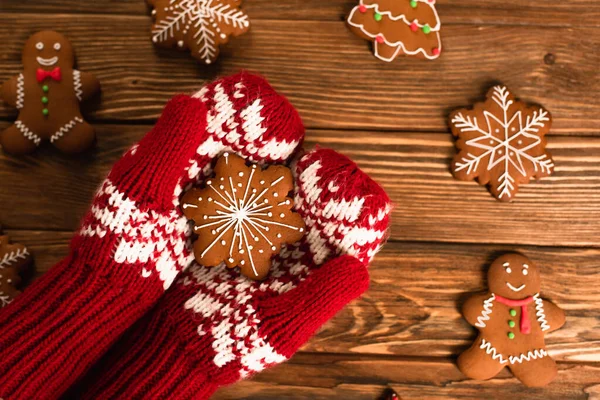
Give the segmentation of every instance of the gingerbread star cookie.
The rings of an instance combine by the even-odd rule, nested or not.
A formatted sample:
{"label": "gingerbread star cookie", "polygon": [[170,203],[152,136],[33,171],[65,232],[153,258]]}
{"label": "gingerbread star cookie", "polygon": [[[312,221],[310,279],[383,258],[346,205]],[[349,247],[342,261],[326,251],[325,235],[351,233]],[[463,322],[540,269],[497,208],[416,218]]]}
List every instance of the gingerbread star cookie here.
{"label": "gingerbread star cookie", "polygon": [[358,36],[372,42],[375,56],[383,61],[390,62],[400,55],[404,55],[433,60],[440,56],[442,47],[440,37],[441,24],[435,6],[435,0],[360,0],[360,4],[353,9],[348,17],[347,22],[351,30]]}
{"label": "gingerbread star cookie", "polygon": [[565,314],[559,307],[540,296],[541,281],[539,270],[529,259],[518,253],[502,255],[492,263],[488,273],[489,292],[472,296],[466,301],[462,308],[465,319],[479,330],[479,335],[471,347],[458,357],[458,367],[464,374],[473,379],[484,380],[494,377],[505,367],[509,368],[517,378],[527,386],[534,387],[547,385],[557,374],[556,364],[547,352],[544,339],[545,334],[557,330],[565,324]]}
{"label": "gingerbread star cookie", "polygon": [[0,235],[0,308],[10,304],[15,297],[21,293],[15,288],[20,284],[21,280],[20,275],[24,270],[32,261],[32,257],[28,250],[25,246],[18,244],[10,244],[8,235]]}
{"label": "gingerbread star cookie", "polygon": [[247,166],[244,159],[234,154],[225,153],[217,162],[214,177],[206,181],[206,187],[202,189],[192,189],[183,196],[182,207],[184,215],[195,222],[194,230],[198,237],[194,244],[194,252],[196,260],[199,264],[209,267],[216,266],[224,261],[229,268],[240,267],[242,274],[254,280],[261,280],[267,276],[271,263],[271,257],[279,252],[283,244],[297,242],[304,236],[305,224],[300,215],[292,211],[294,201],[288,195],[293,189],[293,179],[291,171],[284,166],[270,166],[263,170],[257,165]]}
{"label": "gingerbread star cookie", "polygon": [[248,31],[249,27],[248,16],[240,10],[241,0],[147,0],[150,6],[154,8],[152,12],[155,21],[152,27],[152,41],[156,44],[163,47],[177,47],[181,49],[190,49],[192,55],[197,59],[207,64],[213,63],[219,55],[219,46],[227,43],[230,36],[238,36]]}
{"label": "gingerbread star cookie", "polygon": [[460,180],[471,180],[476,178],[481,185],[489,185],[491,192],[498,200],[509,201],[513,199],[520,185],[528,183],[532,177],[538,179],[552,174],[554,165],[551,155],[547,152],[545,135],[549,132],[552,122],[550,112],[539,106],[529,106],[525,103],[516,100],[514,95],[504,86],[495,86],[488,92],[486,101],[475,105],[472,109],[460,109],[452,113],[449,119],[452,132],[457,138],[456,146],[459,151],[453,160],[451,169],[455,177]]}

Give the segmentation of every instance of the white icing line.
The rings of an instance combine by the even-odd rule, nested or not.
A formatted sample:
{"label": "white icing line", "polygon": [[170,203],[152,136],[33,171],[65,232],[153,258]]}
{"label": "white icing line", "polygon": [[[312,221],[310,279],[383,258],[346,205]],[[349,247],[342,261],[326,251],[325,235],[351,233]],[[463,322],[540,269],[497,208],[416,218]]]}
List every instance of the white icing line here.
{"label": "white icing line", "polygon": [[39,146],[42,138],[32,132],[22,121],[18,120],[16,122],[15,120],[15,125],[27,139],[33,141],[36,146]]}
{"label": "white icing line", "polygon": [[482,328],[486,327],[486,325],[485,321],[487,321],[490,319],[490,315],[492,312],[493,302],[495,299],[495,294],[492,293],[490,297],[486,300],[484,301],[483,305],[483,309],[481,314],[477,319],[477,324],[476,322],[474,326]]}
{"label": "white icing line", "polygon": [[70,131],[73,127],[79,123],[83,123],[83,119],[79,117],[76,117],[67,123],[62,127],[50,138],[50,142],[53,143],[61,138]]}

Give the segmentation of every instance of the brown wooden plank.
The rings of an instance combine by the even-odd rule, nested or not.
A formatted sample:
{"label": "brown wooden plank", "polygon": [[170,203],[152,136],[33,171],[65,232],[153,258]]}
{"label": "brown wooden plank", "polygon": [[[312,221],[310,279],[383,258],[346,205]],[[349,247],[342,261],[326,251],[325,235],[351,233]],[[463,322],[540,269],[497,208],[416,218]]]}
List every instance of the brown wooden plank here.
{"label": "brown wooden plank", "polygon": [[[599,135],[598,92],[600,88],[600,53],[596,51],[600,37],[600,30],[593,28],[555,28],[549,27],[452,25],[445,30],[445,55],[437,61],[429,63],[413,59],[403,59],[391,64],[383,63],[372,56],[367,42],[352,35],[342,22],[313,21],[309,22],[257,20],[251,33],[235,40],[224,50],[221,63],[208,68],[199,65],[188,55],[176,51],[155,49],[149,39],[150,19],[126,16],[9,14],[0,28],[0,38],[5,44],[4,61],[0,67],[0,81],[19,72],[22,44],[34,29],[60,27],[73,41],[79,56],[80,69],[96,73],[103,85],[102,99],[87,107],[94,121],[111,120],[149,121],[155,118],[168,98],[178,92],[191,92],[216,75],[236,72],[242,68],[261,72],[296,104],[308,127],[325,128],[447,132],[446,117],[451,110],[480,99],[491,84],[502,81],[525,100],[544,104],[554,115],[553,134],[574,134]],[[2,119],[14,118],[14,111],[2,106],[0,113]]]}
{"label": "brown wooden plank", "polygon": [[365,358],[356,356],[348,358],[331,355],[300,354],[295,356],[291,361],[259,374],[251,381],[242,382],[219,390],[213,399],[218,400],[231,400],[240,399],[251,400],[292,399],[329,400],[333,399],[378,400],[386,388],[391,387],[405,400],[470,399],[474,400],[489,399],[565,400],[596,399],[600,396],[600,367],[596,365],[583,365],[559,364],[559,373],[556,379],[546,388],[527,388],[522,385],[505,370],[494,379],[483,382],[468,380],[460,373],[451,360],[385,360]]}
{"label": "brown wooden plank", "polygon": [[[543,296],[551,299],[567,311],[567,323],[564,328],[547,336],[548,351],[558,360],[574,362],[600,362],[600,295],[597,289],[600,285],[600,249],[546,248],[481,245],[427,244],[389,242],[370,268],[372,286],[364,297],[352,303],[333,319],[304,347],[305,351],[324,353],[346,353],[378,356],[453,357],[468,347],[475,336],[475,330],[464,321],[459,312],[459,306],[469,293],[486,289],[485,272],[490,262],[501,253],[518,250],[528,255],[543,271]],[[13,240],[28,245],[34,253],[38,277],[67,254],[70,233],[16,231],[8,230]]]}
{"label": "brown wooden plank", "polygon": [[[542,0],[527,2],[515,0],[464,0],[458,3],[447,0],[438,0],[437,9],[444,24],[464,23],[483,24],[515,24],[569,26],[600,26],[600,4],[593,0],[572,0],[568,2],[558,2],[554,0]],[[317,0],[291,0],[274,2],[267,0],[244,1],[243,8],[253,20],[264,19],[291,20],[322,20],[337,21],[342,19],[357,2],[350,0],[331,0],[324,2]],[[148,9],[142,0],[116,0],[94,1],[66,0],[36,0],[34,5],[17,0],[3,0],[0,6],[0,12],[47,13],[78,13],[148,15]]]}
{"label": "brown wooden plank", "polygon": [[[450,159],[454,151],[451,134],[309,130],[306,147],[310,149],[316,143],[339,150],[353,159],[386,188],[395,205],[392,223],[392,237],[396,240],[489,243],[510,243],[539,245],[600,246],[600,155],[600,138],[584,137],[553,137],[548,141],[557,166],[554,176],[522,187],[514,203],[504,204],[495,200],[486,189],[473,182],[454,181],[449,171]],[[17,158],[0,154],[0,222],[12,229],[75,230],[97,187],[120,156],[148,130],[151,126],[98,125],[99,144],[96,150],[75,158],[68,158],[47,147],[32,157]],[[0,122],[0,130],[9,124]]]}

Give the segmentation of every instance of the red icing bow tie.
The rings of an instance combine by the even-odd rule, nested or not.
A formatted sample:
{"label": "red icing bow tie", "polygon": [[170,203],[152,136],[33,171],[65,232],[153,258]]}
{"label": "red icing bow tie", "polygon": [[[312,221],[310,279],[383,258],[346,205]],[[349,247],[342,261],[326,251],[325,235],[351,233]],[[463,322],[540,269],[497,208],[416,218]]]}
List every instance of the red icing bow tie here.
{"label": "red icing bow tie", "polygon": [[62,78],[61,70],[60,67],[55,67],[53,70],[49,71],[44,70],[40,68],[37,69],[36,77],[38,82],[41,83],[46,79],[49,78],[53,79],[55,81],[60,82]]}
{"label": "red icing bow tie", "polygon": [[534,301],[534,298],[531,296],[521,300],[513,300],[505,298],[496,294],[495,296],[497,301],[501,303],[510,307],[521,307],[520,326],[520,331],[524,334],[529,334],[531,331],[531,325],[527,309],[527,305]]}

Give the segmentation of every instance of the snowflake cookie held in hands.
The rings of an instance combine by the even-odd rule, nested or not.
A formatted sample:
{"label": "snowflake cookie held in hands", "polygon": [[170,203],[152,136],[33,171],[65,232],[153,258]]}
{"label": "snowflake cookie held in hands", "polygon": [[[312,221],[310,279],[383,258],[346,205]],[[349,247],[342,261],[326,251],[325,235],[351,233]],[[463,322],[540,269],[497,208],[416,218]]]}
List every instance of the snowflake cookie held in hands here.
{"label": "snowflake cookie held in hands", "polygon": [[460,109],[450,114],[450,124],[453,134],[457,137],[456,146],[459,152],[454,158],[452,165],[452,172],[457,179],[464,180],[477,179],[481,185],[489,185],[492,193],[498,200],[509,201],[513,199],[520,185],[528,183],[532,177],[538,179],[552,174],[554,165],[551,155],[547,152],[545,135],[549,132],[552,122],[550,112],[539,106],[529,106],[525,103],[516,100],[513,94],[504,86],[495,86],[488,92],[486,101],[475,105],[473,109]]}
{"label": "snowflake cookie held in hands", "polygon": [[557,330],[565,324],[565,314],[558,306],[540,296],[541,281],[539,269],[526,257],[518,253],[509,253],[500,257],[493,262],[488,272],[489,292],[472,295],[462,307],[463,316],[468,322],[479,330],[479,335],[471,347],[458,357],[458,368],[471,379],[486,380],[494,377],[505,367],[509,368],[517,378],[527,386],[536,387],[547,385],[557,374],[556,362],[548,355],[545,344],[545,334]]}
{"label": "snowflake cookie held in hands", "polygon": [[8,235],[0,235],[0,308],[4,307],[11,303],[14,298],[21,293],[16,288],[21,282],[20,274],[32,263],[32,257],[28,250],[24,245],[16,244],[10,244]]}
{"label": "snowflake cookie held in hands", "polygon": [[248,16],[240,10],[241,0],[147,0],[148,4],[155,9],[151,12],[155,20],[152,29],[152,40],[155,44],[165,47],[177,47],[181,49],[190,49],[192,55],[197,59],[207,64],[213,63],[219,55],[219,46],[228,42],[230,36],[238,36],[248,31],[249,27]]}
{"label": "snowflake cookie held in hands", "polygon": [[278,253],[283,244],[297,242],[304,236],[305,225],[300,215],[291,210],[295,202],[287,195],[293,188],[293,179],[291,171],[284,166],[270,166],[263,170],[256,165],[247,166],[244,159],[234,154],[225,153],[217,162],[215,169],[215,177],[206,181],[206,187],[202,189],[192,189],[185,194],[182,200],[183,215],[195,222],[194,231],[199,236],[194,245],[194,252],[197,263],[211,268],[225,262],[229,268],[240,267],[242,274],[254,280],[264,279],[269,272],[272,256]]}

